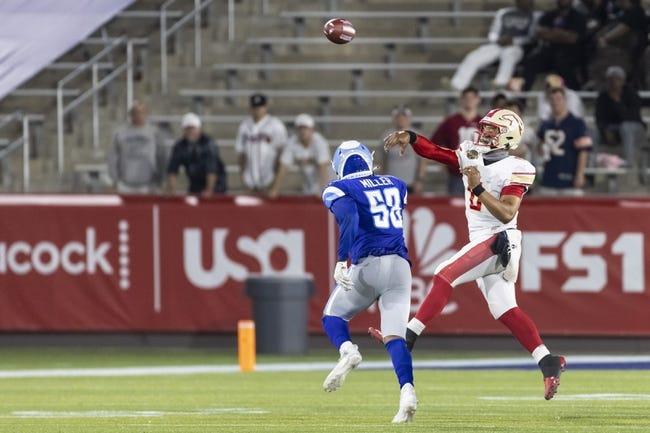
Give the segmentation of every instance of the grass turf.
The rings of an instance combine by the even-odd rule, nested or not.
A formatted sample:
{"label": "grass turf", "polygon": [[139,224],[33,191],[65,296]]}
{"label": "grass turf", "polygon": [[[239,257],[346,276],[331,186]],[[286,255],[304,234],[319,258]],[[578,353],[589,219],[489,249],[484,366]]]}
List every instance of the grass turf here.
{"label": "grass turf", "polygon": [[[175,432],[370,432],[398,431],[407,432],[613,432],[650,432],[649,400],[636,397],[621,401],[570,398],[578,394],[650,394],[650,371],[569,371],[563,378],[559,399],[548,402],[543,400],[540,373],[533,371],[416,371],[416,384],[420,405],[414,425],[393,426],[389,423],[397,408],[398,390],[393,373],[389,371],[354,371],[340,392],[325,394],[320,387],[326,372],[224,374],[174,376],[83,378],[0,379],[0,432],[24,433]],[[234,361],[234,354],[191,350],[20,350],[0,350],[0,369],[27,368],[95,367],[129,365],[169,365],[221,363]],[[332,359],[331,352],[322,352],[303,358],[292,358],[297,361]],[[513,397],[513,400],[485,400],[484,397]],[[433,354],[416,354],[417,359],[431,359]],[[270,357],[268,361],[286,361],[288,358]],[[378,358],[382,352],[375,352],[369,358]]]}

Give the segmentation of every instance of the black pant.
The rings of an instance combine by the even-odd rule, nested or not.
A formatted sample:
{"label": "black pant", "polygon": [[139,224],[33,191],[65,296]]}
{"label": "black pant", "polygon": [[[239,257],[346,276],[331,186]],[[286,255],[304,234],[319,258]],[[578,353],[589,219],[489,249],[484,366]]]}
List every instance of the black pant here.
{"label": "black pant", "polygon": [[561,76],[565,83],[566,87],[573,89],[580,89],[579,70],[579,53],[576,53],[575,57],[570,56],[566,53],[548,47],[544,47],[530,54],[532,55],[524,62],[524,68],[523,77],[525,81],[524,88],[527,91],[531,89],[538,74],[545,72],[552,72]]}

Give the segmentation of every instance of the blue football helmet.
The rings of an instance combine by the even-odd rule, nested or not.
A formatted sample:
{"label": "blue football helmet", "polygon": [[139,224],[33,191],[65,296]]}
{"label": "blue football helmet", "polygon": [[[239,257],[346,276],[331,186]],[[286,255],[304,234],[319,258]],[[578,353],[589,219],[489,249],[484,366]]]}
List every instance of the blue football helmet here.
{"label": "blue football helmet", "polygon": [[333,169],[339,179],[347,178],[368,176],[373,174],[373,153],[363,144],[355,140],[349,140],[341,143],[334,153],[332,164]]}

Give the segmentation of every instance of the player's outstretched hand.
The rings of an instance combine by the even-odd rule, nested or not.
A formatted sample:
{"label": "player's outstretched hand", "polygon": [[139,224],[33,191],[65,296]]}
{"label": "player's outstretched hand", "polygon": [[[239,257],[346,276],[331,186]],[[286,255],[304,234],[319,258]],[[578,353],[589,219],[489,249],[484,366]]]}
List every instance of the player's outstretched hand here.
{"label": "player's outstretched hand", "polygon": [[400,155],[403,155],[406,147],[410,144],[410,135],[408,131],[401,130],[403,131],[397,131],[390,134],[384,139],[384,149],[387,153],[390,150],[395,147],[399,147],[400,151]]}
{"label": "player's outstretched hand", "polygon": [[333,276],[337,284],[342,287],[345,291],[349,291],[353,289],[354,285],[349,275],[349,272],[346,261],[340,261],[336,263],[336,264]]}

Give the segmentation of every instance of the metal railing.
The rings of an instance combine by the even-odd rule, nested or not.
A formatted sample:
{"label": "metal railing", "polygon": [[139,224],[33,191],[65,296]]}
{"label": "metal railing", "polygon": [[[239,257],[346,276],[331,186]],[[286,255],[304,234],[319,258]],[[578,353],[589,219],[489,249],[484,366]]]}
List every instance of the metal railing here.
{"label": "metal railing", "polygon": [[166,94],[168,90],[168,55],[167,51],[168,43],[168,39],[186,24],[189,20],[194,19],[194,63],[195,67],[201,66],[202,62],[201,14],[204,9],[214,1],[212,0],[194,0],[194,8],[168,28],[167,21],[170,15],[168,9],[176,0],[168,0],[161,6],[160,13],[160,57],[161,65],[160,69],[161,77],[161,89],[162,93]]}
{"label": "metal railing", "polygon": [[[125,37],[121,37],[113,40],[96,55],[76,68],[57,83],[57,166],[59,175],[63,174],[65,166],[64,143],[64,120],[65,116],[86,100],[92,97],[92,140],[93,148],[97,153],[99,149],[99,101],[98,92],[119,76],[122,72],[126,72],[126,100],[127,110],[131,107],[133,100],[133,73],[134,69],[133,52],[134,41]],[[90,88],[66,104],[65,99],[65,86],[84,72],[90,70],[92,83]],[[112,71],[100,79],[99,71],[103,63],[100,61],[122,46],[126,51],[125,60],[122,64],[116,64]]]}
{"label": "metal railing", "polygon": [[0,158],[3,168],[6,168],[6,158],[22,147],[22,178],[23,192],[29,192],[30,188],[30,130],[29,128],[30,116],[18,111],[3,117],[0,121],[0,129],[4,128],[16,122],[20,123],[21,131],[21,135],[17,138],[7,144],[0,151]]}

